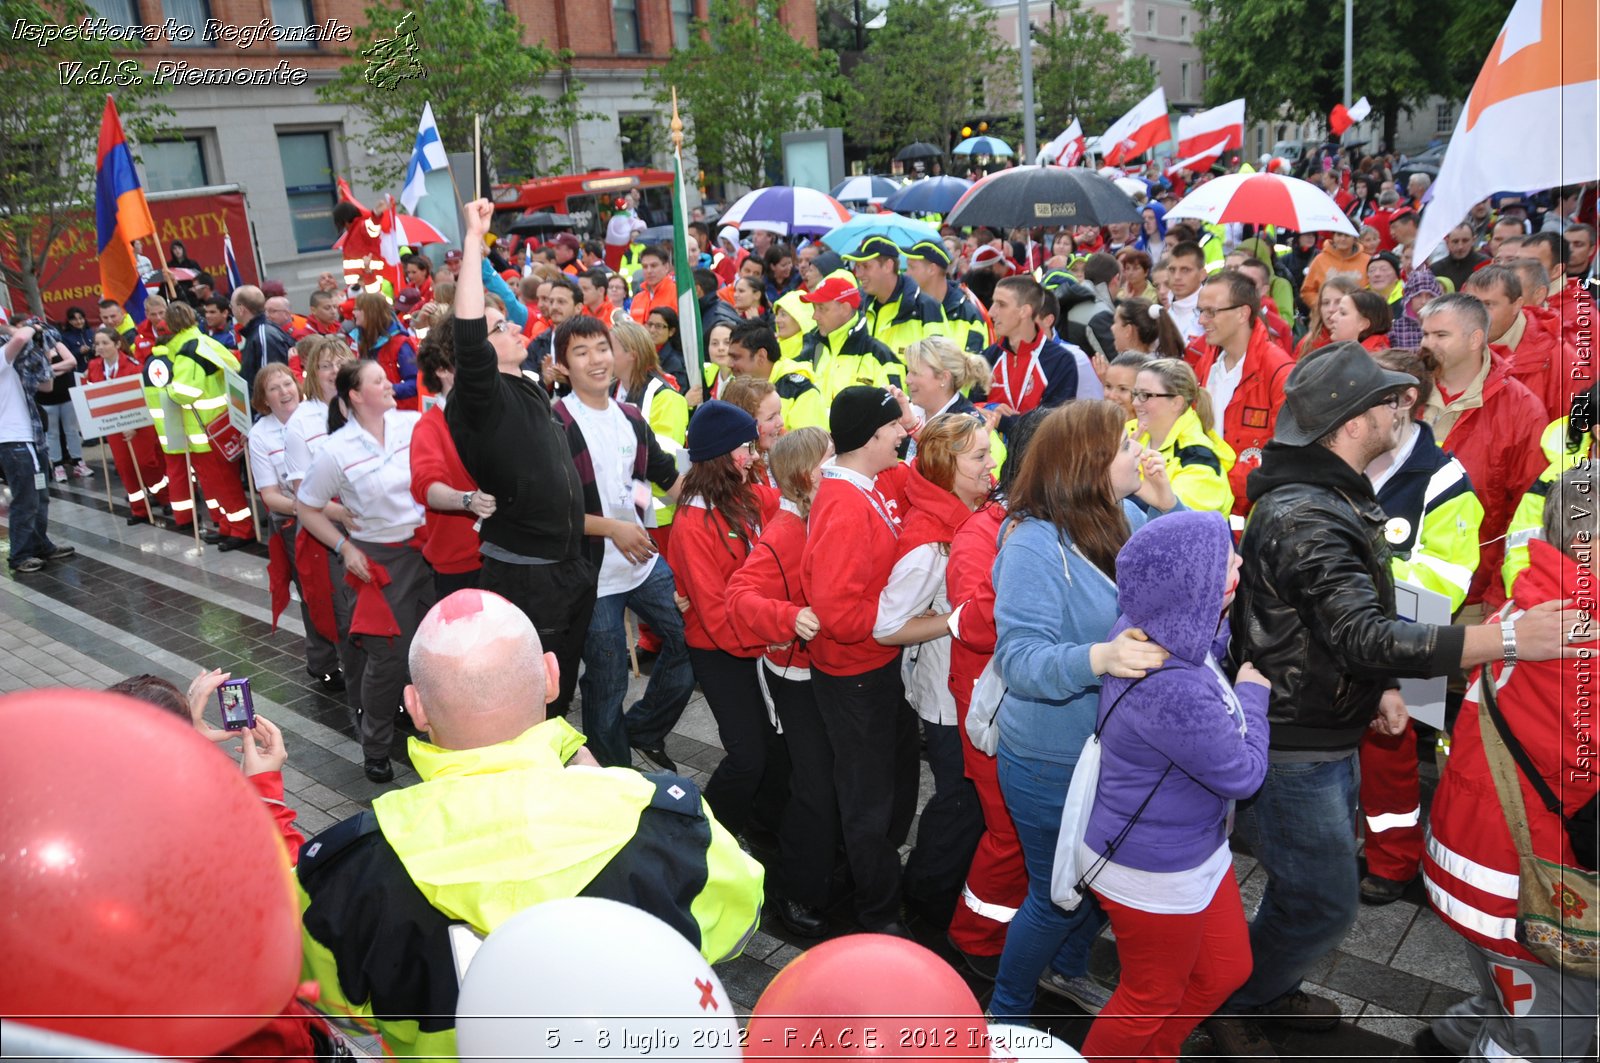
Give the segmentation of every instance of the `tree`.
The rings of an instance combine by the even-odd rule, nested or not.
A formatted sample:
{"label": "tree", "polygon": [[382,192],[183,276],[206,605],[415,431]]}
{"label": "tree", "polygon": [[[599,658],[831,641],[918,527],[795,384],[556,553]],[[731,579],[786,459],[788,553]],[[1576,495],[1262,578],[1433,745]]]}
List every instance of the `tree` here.
{"label": "tree", "polygon": [[1063,0],[1055,5],[1056,17],[1035,30],[1035,86],[1047,139],[1066,127],[1075,116],[1086,131],[1105,129],[1154,87],[1155,76],[1145,58],[1132,54],[1126,35],[1110,28],[1106,15],[1084,10],[1081,0]]}
{"label": "tree", "polygon": [[993,33],[994,13],[982,0],[888,0],[883,27],[873,30],[863,62],[855,69],[853,81],[860,97],[850,123],[853,139],[888,156],[898,147],[913,141],[925,141],[949,150],[951,133],[976,113],[988,111],[984,80],[1015,67],[1015,54]]}
{"label": "tree", "polygon": [[[30,312],[44,313],[41,291],[56,279],[74,255],[95,255],[95,246],[66,246],[65,236],[72,229],[92,235],[97,137],[110,79],[128,82],[111,84],[127,138],[137,155],[137,144],[158,138],[163,130],[160,118],[171,113],[157,102],[161,89],[141,74],[137,60],[113,57],[111,45],[99,40],[58,40],[46,46],[17,35],[30,26],[74,24],[92,13],[77,0],[70,0],[61,8],[47,8],[30,0],[0,0],[0,161],[0,278],[25,292]],[[97,79],[93,72],[104,70],[106,79]]]}
{"label": "tree", "polygon": [[782,0],[711,0],[707,18],[694,20],[689,46],[675,51],[665,66],[651,74],[657,103],[669,107],[673,88],[677,90],[680,111],[685,117],[686,137],[706,177],[755,188],[766,184],[767,163],[777,155],[782,133],[827,125],[832,108],[826,100],[840,97],[843,86],[836,57],[830,50],[814,50],[792,37],[781,21]]}
{"label": "tree", "polygon": [[[1208,103],[1244,96],[1250,113],[1299,119],[1325,116],[1341,100],[1343,88],[1343,21],[1338,9],[1316,0],[1193,0],[1203,24],[1196,38],[1206,63]],[[1417,106],[1435,94],[1459,100],[1469,88],[1514,0],[1365,0],[1354,7],[1352,77],[1355,96],[1367,95],[1384,121],[1384,141],[1392,146],[1399,113]]]}
{"label": "tree", "polygon": [[[367,128],[357,139],[377,160],[362,169],[376,186],[396,186],[403,178],[425,102],[431,104],[439,134],[448,151],[469,151],[473,145],[474,116],[481,116],[483,152],[501,178],[557,172],[571,164],[563,131],[584,116],[576,107],[583,84],[570,77],[570,54],[525,42],[525,29],[507,7],[476,0],[376,0],[364,9],[365,23],[353,29],[349,50],[354,61],[342,66],[334,80],[318,89],[320,98],[352,107],[363,115]],[[417,28],[415,60],[422,73],[415,77],[391,59],[388,76],[374,76],[381,57],[389,59],[406,31],[397,29],[408,15]],[[559,84],[560,90],[549,96],[540,90]]]}

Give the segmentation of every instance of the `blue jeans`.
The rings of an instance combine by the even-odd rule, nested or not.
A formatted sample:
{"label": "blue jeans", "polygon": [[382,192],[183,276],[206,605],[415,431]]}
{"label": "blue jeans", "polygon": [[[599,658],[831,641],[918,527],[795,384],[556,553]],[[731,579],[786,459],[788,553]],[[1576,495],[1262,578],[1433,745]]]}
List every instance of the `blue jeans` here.
{"label": "blue jeans", "polygon": [[47,535],[48,514],[48,494],[46,489],[36,487],[36,475],[49,469],[48,461],[31,442],[0,443],[0,463],[12,495],[9,517],[10,567],[14,568],[24,561],[34,557],[44,557],[56,548]]}
{"label": "blue jeans", "polygon": [[1356,921],[1359,907],[1359,882],[1356,851],[1357,755],[1353,749],[1345,758],[1325,762],[1270,764],[1262,788],[1238,817],[1238,831],[1269,875],[1260,907],[1249,929],[1254,968],[1247,982],[1218,1010],[1222,1013],[1249,1014],[1298,989],[1304,974],[1339,944]]}
{"label": "blue jeans", "polygon": [[998,777],[1004,800],[1016,826],[1028,874],[1028,893],[1009,927],[989,1010],[997,1022],[1027,1024],[1032,1014],[1037,984],[1047,965],[1058,973],[1071,977],[1087,974],[1090,947],[1108,920],[1091,894],[1071,913],[1056,906],[1050,898],[1051,877],[1064,804],[1074,765],[1024,757],[1010,751],[1002,738],[998,752]]}
{"label": "blue jeans", "polygon": [[[658,558],[648,578],[632,591],[596,598],[583,648],[584,673],[580,680],[583,729],[591,752],[604,767],[631,766],[630,743],[657,746],[679,719],[692,693],[695,679],[685,643],[683,621],[674,601],[674,576],[664,559]],[[660,636],[662,646],[642,698],[624,714],[623,703],[628,687],[629,659],[624,626],[624,610],[631,610]]]}

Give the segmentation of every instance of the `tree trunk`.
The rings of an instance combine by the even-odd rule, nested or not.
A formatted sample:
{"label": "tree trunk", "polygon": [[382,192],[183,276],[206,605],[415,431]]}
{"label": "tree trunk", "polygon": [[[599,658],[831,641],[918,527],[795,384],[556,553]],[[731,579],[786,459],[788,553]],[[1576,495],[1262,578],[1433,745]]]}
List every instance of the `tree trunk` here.
{"label": "tree trunk", "polygon": [[18,271],[21,276],[21,285],[25,294],[30,312],[43,317],[45,313],[39,281],[37,265],[31,244],[31,232],[24,239],[20,233],[16,242],[18,255]]}
{"label": "tree trunk", "polygon": [[1382,149],[1386,152],[1394,152],[1396,145],[1399,105],[1397,100],[1387,98],[1382,105]]}

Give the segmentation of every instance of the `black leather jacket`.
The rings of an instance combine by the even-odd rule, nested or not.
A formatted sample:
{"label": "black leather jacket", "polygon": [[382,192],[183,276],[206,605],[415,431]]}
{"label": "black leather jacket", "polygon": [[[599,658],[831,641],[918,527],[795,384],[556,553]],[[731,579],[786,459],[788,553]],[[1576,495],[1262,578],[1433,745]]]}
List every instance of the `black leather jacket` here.
{"label": "black leather jacket", "polygon": [[1459,669],[1465,629],[1397,621],[1389,550],[1382,531],[1387,518],[1364,477],[1323,446],[1294,447],[1272,442],[1246,485],[1253,506],[1241,541],[1242,576],[1231,612],[1233,664],[1250,660],[1272,683],[1268,714],[1272,750],[1354,750],[1377,709],[1382,694],[1401,676],[1433,677]]}

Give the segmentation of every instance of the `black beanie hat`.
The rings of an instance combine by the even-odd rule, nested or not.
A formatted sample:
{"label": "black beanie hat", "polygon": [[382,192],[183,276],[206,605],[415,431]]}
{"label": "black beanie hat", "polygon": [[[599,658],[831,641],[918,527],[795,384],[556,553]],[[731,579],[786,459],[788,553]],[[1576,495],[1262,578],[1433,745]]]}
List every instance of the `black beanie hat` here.
{"label": "black beanie hat", "polygon": [[842,454],[858,449],[866,444],[881,426],[900,420],[902,413],[899,403],[888,390],[878,387],[858,385],[844,388],[834,398],[830,412],[830,429],[836,452]]}
{"label": "black beanie hat", "polygon": [[757,423],[752,416],[737,406],[722,400],[709,400],[696,411],[689,424],[686,435],[686,443],[691,462],[702,462],[727,454],[743,444],[758,439]]}

